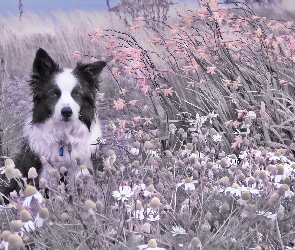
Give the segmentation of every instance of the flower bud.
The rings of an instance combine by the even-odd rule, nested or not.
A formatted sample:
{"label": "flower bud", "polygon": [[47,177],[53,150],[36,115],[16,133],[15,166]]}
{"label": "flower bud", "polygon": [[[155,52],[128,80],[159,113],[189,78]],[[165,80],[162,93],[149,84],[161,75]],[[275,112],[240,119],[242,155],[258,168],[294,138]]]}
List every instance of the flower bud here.
{"label": "flower bud", "polygon": [[157,243],[155,239],[151,239],[152,240],[149,240],[147,245],[149,246],[147,247],[153,248],[157,248]]}
{"label": "flower bud", "polygon": [[252,250],[261,250],[263,249],[259,246],[257,246]]}
{"label": "flower bud", "polygon": [[191,240],[190,244],[194,246],[198,246],[201,242],[198,237],[193,237]]}
{"label": "flower bud", "polygon": [[220,183],[224,186],[228,186],[229,182],[229,179],[226,175],[225,177],[223,177],[220,179]]}
{"label": "flower bud", "polygon": [[250,192],[246,191],[244,192],[243,192],[241,196],[242,200],[249,200],[250,198]]}
{"label": "flower bud", "polygon": [[25,210],[25,209],[21,211],[20,214],[20,218],[22,222],[27,222],[33,219],[32,218],[32,217],[28,210]]}
{"label": "flower bud", "polygon": [[27,186],[24,193],[25,193],[26,197],[32,196],[33,195],[37,193],[37,191],[35,187],[30,185],[27,185]]}
{"label": "flower bud", "polygon": [[49,216],[49,212],[47,208],[45,207],[44,207],[40,209],[39,212],[39,217],[43,219],[47,219]]}
{"label": "flower bud", "polygon": [[8,237],[12,234],[10,231],[6,230],[4,230],[1,235],[1,238],[5,241],[7,242],[8,241]]}
{"label": "flower bud", "polygon": [[97,211],[102,212],[104,208],[104,205],[99,201],[97,201],[96,204]]}
{"label": "flower bud", "polygon": [[9,178],[9,180],[14,178],[15,176],[15,170],[14,166],[10,165],[8,165],[5,169],[5,174],[7,178],[8,180]]}
{"label": "flower bud", "polygon": [[278,210],[277,215],[278,219],[282,219],[284,216],[284,211],[282,210]]}
{"label": "flower bud", "polygon": [[274,193],[274,195],[273,193],[267,203],[271,206],[273,206],[279,201],[280,197],[278,193]]}
{"label": "flower bud", "polygon": [[22,176],[22,175],[19,169],[14,169],[14,178],[21,178]]}
{"label": "flower bud", "polygon": [[214,166],[213,162],[208,162],[206,165],[207,168],[210,169]]}
{"label": "flower bud", "polygon": [[50,176],[55,177],[59,176],[58,175],[58,172],[56,168],[53,168],[49,170],[49,172]]}
{"label": "flower bud", "polygon": [[195,179],[197,179],[199,175],[198,171],[196,170],[194,170],[192,174]]}
{"label": "flower bud", "polygon": [[150,202],[151,206],[154,207],[158,207],[160,203],[160,202],[159,198],[155,197],[153,197]]}
{"label": "flower bud", "polygon": [[230,209],[229,205],[226,203],[224,203],[221,207],[220,209],[222,213],[228,212]]}
{"label": "flower bud", "polygon": [[108,150],[107,155],[107,156],[111,156],[115,155],[115,152],[113,150]]}
{"label": "flower bud", "polygon": [[19,232],[22,227],[23,227],[24,223],[20,220],[12,220],[10,223],[10,227],[13,232]]}
{"label": "flower bud", "polygon": [[145,233],[148,233],[149,234],[151,230],[151,225],[149,223],[145,223],[141,226],[141,230]]}
{"label": "flower bud", "polygon": [[151,138],[150,137],[148,134],[146,134],[143,136],[143,140],[146,141],[150,141]]}
{"label": "flower bud", "polygon": [[201,128],[201,131],[204,136],[208,131],[208,129],[206,128]]}
{"label": "flower bud", "polygon": [[201,230],[204,232],[208,232],[206,233],[210,232],[211,226],[208,224],[203,224],[202,226],[201,224]]}
{"label": "flower bud", "polygon": [[238,189],[240,187],[237,183],[233,183],[232,186],[232,188]]}
{"label": "flower bud", "polygon": [[140,143],[137,141],[136,140],[133,144],[133,147],[139,149],[140,147]]}
{"label": "flower bud", "polygon": [[217,131],[213,128],[211,128],[209,132],[211,136],[217,135]]}
{"label": "flower bud", "polygon": [[186,147],[187,150],[192,150],[193,148],[193,147],[192,143],[188,143]]}
{"label": "flower bud", "polygon": [[70,220],[71,217],[66,213],[62,213],[60,217],[62,222],[64,223],[65,221]]}
{"label": "flower bud", "polygon": [[67,174],[68,169],[66,167],[62,166],[60,169],[60,173],[64,175],[66,172]]}
{"label": "flower bud", "polygon": [[151,184],[145,189],[148,191],[152,193],[153,193],[155,189],[154,190],[154,186],[155,185]]}
{"label": "flower bud", "polygon": [[265,170],[261,170],[258,174],[258,177],[263,180],[265,180],[267,177],[267,172]]}
{"label": "flower bud", "polygon": [[183,134],[185,132],[183,128],[181,128],[178,130],[179,134]]}
{"label": "flower bud", "polygon": [[289,176],[288,176],[284,179],[283,183],[288,185],[291,184],[291,180]]}
{"label": "flower bud", "polygon": [[175,130],[176,128],[175,124],[171,123],[173,124],[169,124],[169,130],[172,131],[170,130]]}
{"label": "flower bud", "polygon": [[150,149],[154,146],[153,145],[150,141],[145,141],[144,146],[142,146],[146,149]]}
{"label": "flower bud", "polygon": [[14,249],[20,249],[24,244],[22,238],[18,235],[14,234],[10,234],[8,238],[9,248]]}
{"label": "flower bud", "polygon": [[192,139],[192,143],[197,143],[198,142],[198,138],[197,137],[193,137]]}
{"label": "flower bud", "polygon": [[186,183],[192,183],[192,178],[188,177],[186,177],[185,182]]}
{"label": "flower bud", "polygon": [[28,172],[28,178],[31,179],[35,179],[38,175],[36,169],[33,167],[31,167]]}
{"label": "flower bud", "polygon": [[255,178],[252,176],[250,176],[248,180],[248,185],[251,185],[255,183]]}
{"label": "flower bud", "polygon": [[212,219],[212,213],[208,211],[205,215],[205,219],[210,220]]}
{"label": "flower bud", "polygon": [[224,168],[225,167],[228,165],[227,159],[226,158],[222,158],[220,161],[220,166]]}
{"label": "flower bud", "polygon": [[[281,164],[277,165],[278,176],[279,175],[283,175],[284,173],[284,165],[282,164]],[[278,151],[277,153],[279,153]]]}
{"label": "flower bud", "polygon": [[96,208],[96,204],[91,200],[86,200],[84,204],[84,209],[88,211],[88,210],[92,208],[92,209]]}
{"label": "flower bud", "polygon": [[238,180],[242,181],[245,180],[245,175],[243,173],[238,175]]}
{"label": "flower bud", "polygon": [[136,210],[141,210],[143,206],[142,207],[142,202],[140,200],[136,200],[133,205],[133,209]]}
{"label": "flower bud", "polygon": [[256,140],[260,140],[261,138],[261,134],[257,133],[259,134],[255,134],[254,137]]}

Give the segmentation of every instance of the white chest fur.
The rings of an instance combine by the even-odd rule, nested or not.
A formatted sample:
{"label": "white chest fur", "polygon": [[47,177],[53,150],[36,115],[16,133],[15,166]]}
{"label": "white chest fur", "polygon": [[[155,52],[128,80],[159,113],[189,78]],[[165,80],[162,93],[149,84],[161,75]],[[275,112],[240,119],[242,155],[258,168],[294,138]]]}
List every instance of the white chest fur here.
{"label": "white chest fur", "polygon": [[[39,157],[44,156],[46,160],[52,163],[54,167],[58,169],[62,166],[68,168],[69,177],[72,178],[78,171],[79,167],[76,160],[77,156],[80,160],[80,165],[86,165],[88,168],[93,169],[90,155],[96,152],[96,146],[91,144],[96,141],[96,139],[102,135],[99,120],[96,118],[91,125],[90,130],[79,120],[64,122],[65,121],[55,122],[50,119],[48,119],[45,123],[30,125],[31,118],[27,120],[24,129],[24,135],[32,151]],[[43,171],[40,177],[46,177],[46,166],[43,166]],[[63,156],[60,156],[60,150],[63,146]],[[74,173],[72,173],[74,168]]]}

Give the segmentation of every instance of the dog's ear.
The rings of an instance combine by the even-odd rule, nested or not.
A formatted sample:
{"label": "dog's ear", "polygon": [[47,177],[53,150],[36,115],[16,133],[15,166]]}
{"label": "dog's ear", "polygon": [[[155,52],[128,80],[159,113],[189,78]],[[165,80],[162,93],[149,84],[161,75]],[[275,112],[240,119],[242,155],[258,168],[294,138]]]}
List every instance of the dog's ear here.
{"label": "dog's ear", "polygon": [[87,75],[87,74],[93,77],[97,77],[101,72],[104,67],[106,66],[106,62],[102,61],[97,61],[97,62],[86,64],[84,64],[80,62],[78,62],[76,68],[75,67],[75,72],[85,74],[83,75]]}
{"label": "dog's ear", "polygon": [[54,62],[53,60],[45,50],[41,48],[39,48],[36,54],[35,59],[33,63],[33,75],[37,76],[38,77],[45,77],[49,76],[53,73],[58,71],[59,69],[59,65]]}

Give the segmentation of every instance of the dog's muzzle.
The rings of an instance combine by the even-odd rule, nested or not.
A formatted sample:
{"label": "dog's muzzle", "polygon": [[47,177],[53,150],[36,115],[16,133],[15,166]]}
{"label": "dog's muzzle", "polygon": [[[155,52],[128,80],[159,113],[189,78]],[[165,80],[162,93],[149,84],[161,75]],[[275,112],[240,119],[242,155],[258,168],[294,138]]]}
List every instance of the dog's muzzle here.
{"label": "dog's muzzle", "polygon": [[64,118],[66,121],[71,117],[73,113],[71,108],[69,107],[64,107],[63,109],[62,107],[61,114]]}

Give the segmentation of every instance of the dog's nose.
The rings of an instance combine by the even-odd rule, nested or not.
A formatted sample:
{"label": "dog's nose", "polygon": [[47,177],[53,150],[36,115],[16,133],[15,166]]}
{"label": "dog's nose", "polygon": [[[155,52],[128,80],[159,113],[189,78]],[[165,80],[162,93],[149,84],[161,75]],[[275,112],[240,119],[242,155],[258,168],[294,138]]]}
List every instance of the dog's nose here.
{"label": "dog's nose", "polygon": [[69,107],[64,107],[63,109],[62,107],[61,114],[64,118],[68,118],[72,116],[73,113],[71,108]]}

